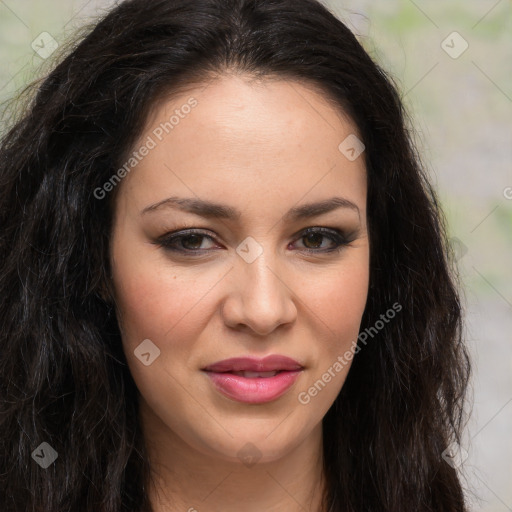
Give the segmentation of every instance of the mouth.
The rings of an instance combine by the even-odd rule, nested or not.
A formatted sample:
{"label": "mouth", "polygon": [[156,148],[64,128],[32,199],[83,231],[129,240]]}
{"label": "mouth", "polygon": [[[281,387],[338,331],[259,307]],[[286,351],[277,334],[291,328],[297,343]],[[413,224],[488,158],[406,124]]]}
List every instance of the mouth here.
{"label": "mouth", "polygon": [[205,371],[211,371],[219,373],[228,372],[234,373],[239,372],[269,373],[276,371],[295,371],[303,368],[301,364],[295,360],[289,357],[281,355],[270,355],[264,358],[238,357],[219,361],[202,369]]}
{"label": "mouth", "polygon": [[278,371],[259,372],[249,371],[244,371],[222,372],[218,372],[221,373],[230,373],[230,374],[239,376],[247,378],[266,378],[273,377],[279,373],[286,370],[280,370]]}
{"label": "mouth", "polygon": [[269,356],[263,359],[247,358],[234,358],[217,362],[202,369],[207,375],[216,390],[228,398],[241,403],[256,404],[271,402],[285,394],[293,385],[304,369],[302,365],[296,361],[285,356]]}

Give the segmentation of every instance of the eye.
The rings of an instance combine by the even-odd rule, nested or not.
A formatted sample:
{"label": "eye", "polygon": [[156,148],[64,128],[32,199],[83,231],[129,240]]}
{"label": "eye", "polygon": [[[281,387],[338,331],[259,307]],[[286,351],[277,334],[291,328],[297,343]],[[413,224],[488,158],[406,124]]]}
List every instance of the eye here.
{"label": "eye", "polygon": [[[320,227],[312,227],[314,228],[309,228],[301,233],[299,240],[304,240],[306,248],[306,252],[313,253],[326,253],[336,251],[341,251],[345,245],[347,245],[352,240],[348,240],[344,233],[340,230]],[[331,241],[331,247],[322,247],[322,240],[326,239]]]}
{"label": "eye", "polygon": [[[204,245],[207,240],[215,242],[214,238],[210,235],[198,229],[189,229],[165,234],[156,241],[154,243],[162,247],[167,251],[184,254],[192,257],[199,254],[211,252],[212,248]],[[317,254],[322,253],[339,252],[345,246],[351,242],[341,230],[321,227],[313,227],[300,232],[299,237],[295,240],[303,240],[304,247],[303,252]],[[324,244],[324,240],[330,241],[330,247]]]}
{"label": "eye", "polygon": [[202,242],[205,238],[213,241],[213,237],[201,231],[190,229],[191,230],[180,231],[167,234],[162,237],[160,237],[156,243],[165,249],[171,251],[185,253],[195,253],[208,251],[209,249],[204,247]]}

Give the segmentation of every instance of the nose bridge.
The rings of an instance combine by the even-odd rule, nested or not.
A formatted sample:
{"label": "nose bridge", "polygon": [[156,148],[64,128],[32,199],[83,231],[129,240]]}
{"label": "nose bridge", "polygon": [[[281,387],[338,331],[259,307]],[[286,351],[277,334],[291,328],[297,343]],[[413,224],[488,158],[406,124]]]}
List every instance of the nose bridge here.
{"label": "nose bridge", "polygon": [[224,309],[228,316],[225,320],[232,324],[245,324],[260,334],[265,334],[270,332],[280,324],[292,321],[296,312],[292,297],[292,293],[286,284],[285,276],[280,275],[282,266],[270,243],[270,237],[266,238],[266,242],[259,242],[248,236],[236,249],[238,256],[235,266],[234,278],[236,284],[233,288],[229,298],[230,307]]}
{"label": "nose bridge", "polygon": [[239,278],[243,280],[244,287],[250,287],[248,297],[260,300],[267,297],[267,302],[277,301],[282,295],[283,282],[279,278],[279,267],[278,260],[271,245],[271,238],[269,237],[261,241],[256,241],[253,237],[248,237],[237,247],[237,252],[240,257],[237,265],[240,267]]}
{"label": "nose bridge", "polygon": [[265,295],[270,295],[277,297],[280,293],[280,289],[283,284],[279,277],[279,266],[277,263],[277,258],[273,257],[272,250],[268,247],[251,263],[244,261],[240,264],[242,268],[241,273],[243,279],[247,280],[247,284],[253,288],[252,296],[256,296],[260,294]]}

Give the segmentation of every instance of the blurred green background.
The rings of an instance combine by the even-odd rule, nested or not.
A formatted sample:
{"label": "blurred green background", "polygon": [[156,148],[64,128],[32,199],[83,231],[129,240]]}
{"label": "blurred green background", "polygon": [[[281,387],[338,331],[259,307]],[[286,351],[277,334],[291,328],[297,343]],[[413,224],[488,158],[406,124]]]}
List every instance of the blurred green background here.
{"label": "blurred green background", "polygon": [[[370,54],[384,67],[397,83],[417,134],[417,141],[443,204],[464,285],[468,343],[473,354],[474,372],[472,391],[474,402],[473,414],[467,430],[465,446],[469,454],[463,468],[472,509],[493,512],[512,510],[512,161],[512,0],[457,0],[453,1],[371,0],[323,0],[350,27]],[[49,33],[60,46],[79,28],[110,8],[116,2],[105,0],[0,0],[0,102],[3,110],[9,100],[27,83],[51,69],[53,58],[43,59],[32,48],[32,42],[43,32]]]}

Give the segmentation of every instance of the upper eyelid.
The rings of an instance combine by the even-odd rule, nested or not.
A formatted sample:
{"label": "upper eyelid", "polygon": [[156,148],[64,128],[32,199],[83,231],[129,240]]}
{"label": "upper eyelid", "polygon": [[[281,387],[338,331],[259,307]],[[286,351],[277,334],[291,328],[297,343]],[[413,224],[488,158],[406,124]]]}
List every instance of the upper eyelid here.
{"label": "upper eyelid", "polygon": [[[183,232],[204,233],[213,236],[217,236],[214,231],[209,228],[196,227],[198,225],[194,225],[186,226],[186,225],[179,228],[172,228],[166,229],[164,234],[161,236],[180,234]],[[356,231],[356,229],[347,227],[328,225],[314,224],[302,228],[298,230],[296,230],[292,236],[295,236],[303,232],[311,229],[324,230],[329,230],[335,232],[346,232],[347,234],[351,232]]]}
{"label": "upper eyelid", "polygon": [[[352,239],[359,231],[346,233],[343,229],[324,226],[310,226],[300,230],[293,235],[294,239],[299,239],[307,235],[308,231],[322,234],[328,238],[331,232],[331,240],[341,245],[345,243],[350,243]],[[186,237],[195,235],[209,238],[216,243],[218,242],[216,236],[211,234],[206,230],[202,228],[184,228],[169,232],[158,238],[157,242],[163,243],[167,240],[179,240]],[[186,252],[193,252],[193,250],[189,250]],[[336,240],[337,238],[342,240]]]}
{"label": "upper eyelid", "polygon": [[[185,227],[177,230],[170,230],[159,237],[159,239],[162,239],[174,237],[184,237],[190,235],[198,235],[208,237],[215,239],[217,235],[204,228]],[[295,237],[312,230],[319,232],[324,232],[328,233],[330,232],[334,235],[344,236],[349,237],[351,233],[357,230],[349,230],[349,231],[339,228],[324,226],[308,226],[310,227],[303,228],[290,235]]]}

